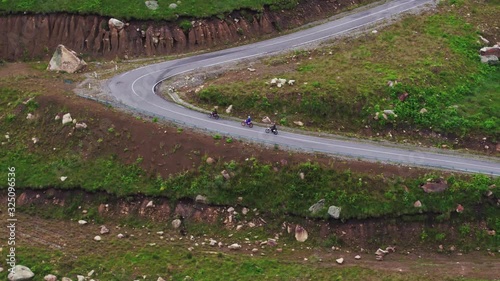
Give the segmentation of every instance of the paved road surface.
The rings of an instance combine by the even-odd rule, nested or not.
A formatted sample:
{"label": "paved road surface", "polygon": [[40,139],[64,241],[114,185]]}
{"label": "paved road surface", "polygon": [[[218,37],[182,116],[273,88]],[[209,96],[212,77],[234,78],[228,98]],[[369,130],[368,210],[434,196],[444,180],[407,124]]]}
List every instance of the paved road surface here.
{"label": "paved road surface", "polygon": [[373,23],[432,2],[429,0],[396,0],[346,17],[291,34],[252,44],[161,63],[136,69],[117,76],[109,80],[107,84],[112,95],[119,101],[125,105],[150,114],[162,116],[173,121],[192,127],[202,128],[209,131],[262,143],[277,144],[282,147],[312,151],[376,161],[397,163],[411,165],[432,167],[500,176],[500,163],[497,159],[485,158],[479,158],[457,154],[447,154],[428,152],[414,148],[378,144],[374,142],[318,137],[280,131],[279,135],[266,134],[263,128],[256,126],[252,129],[245,127],[234,121],[209,119],[206,114],[196,112],[165,100],[155,94],[154,90],[157,84],[166,79],[196,69],[213,66],[244,59],[259,57],[280,51],[323,40]]}

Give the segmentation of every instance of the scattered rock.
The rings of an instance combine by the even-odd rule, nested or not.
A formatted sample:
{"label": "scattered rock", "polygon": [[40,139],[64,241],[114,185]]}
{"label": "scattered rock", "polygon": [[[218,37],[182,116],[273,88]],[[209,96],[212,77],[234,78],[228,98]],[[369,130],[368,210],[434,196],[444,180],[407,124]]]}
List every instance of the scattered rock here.
{"label": "scattered rock", "polygon": [[482,36],[480,34],[479,36],[480,40],[485,44],[489,44],[490,43],[489,40],[488,40]]}
{"label": "scattered rock", "polygon": [[241,212],[243,215],[247,215],[247,214],[249,211],[249,209],[245,207],[243,207]]}
{"label": "scattered rock", "polygon": [[427,113],[429,111],[425,108],[423,108],[418,112],[421,114]]}
{"label": "scattered rock", "polygon": [[125,237],[126,236],[121,233],[120,232],[117,236],[117,238],[121,239]]}
{"label": "scattered rock", "polygon": [[236,243],[232,244],[227,247],[232,250],[237,250],[241,248],[242,246]]}
{"label": "scattered rock", "polygon": [[497,235],[496,234],[496,231],[494,230],[487,230],[488,235],[493,236]]}
{"label": "scattered rock", "polygon": [[409,94],[406,92],[402,94],[398,97],[399,99],[399,100],[403,102],[404,101],[408,98]]}
{"label": "scattered rock", "polygon": [[100,234],[102,235],[104,234],[108,234],[110,231],[106,226],[102,225],[100,228]]}
{"label": "scattered rock", "polygon": [[435,182],[428,182],[425,184],[421,185],[421,188],[427,193],[436,193],[445,191],[448,187],[448,186],[447,182],[441,179],[439,179]]}
{"label": "scattered rock", "polygon": [[277,242],[276,239],[268,238],[266,245],[274,247],[275,246],[277,246]]}
{"label": "scattered rock", "polygon": [[68,49],[63,45],[58,45],[48,65],[47,70],[54,71],[64,71],[69,73],[73,73],[83,69],[87,65],[85,61],[78,58],[77,54],[73,51]]}
{"label": "scattered rock", "polygon": [[243,227],[243,225],[237,225],[236,230],[237,231],[241,230]]}
{"label": "scattered rock", "polygon": [[206,159],[206,163],[209,164],[214,164],[215,162],[215,160],[213,158],[209,157]]}
{"label": "scattered rock", "polygon": [[62,118],[58,115],[56,115],[54,119],[55,119],[56,122],[58,120]]}
{"label": "scattered rock", "polygon": [[100,241],[103,239],[98,235],[94,237],[94,240],[96,241]]}
{"label": "scattered rock", "polygon": [[62,277],[61,281],[71,281],[73,280],[67,277]]}
{"label": "scattered rock", "polygon": [[397,116],[393,110],[383,110],[383,113],[387,115],[390,115]]}
{"label": "scattered rock", "polygon": [[500,46],[496,45],[492,47],[484,47],[480,49],[480,55],[483,56],[494,56],[498,58],[500,57]]}
{"label": "scattered rock", "polygon": [[333,205],[328,208],[328,214],[332,217],[336,219],[338,219],[340,217],[341,207],[333,206]]}
{"label": "scattered rock", "polygon": [[92,270],[87,274],[89,278],[90,277],[94,274],[94,272],[96,271]]}
{"label": "scattered rock", "polygon": [[208,202],[208,198],[202,195],[197,195],[195,199],[195,202],[205,204],[209,203]]}
{"label": "scattered rock", "polygon": [[8,275],[8,280],[11,281],[20,281],[29,280],[34,277],[34,273],[27,267],[22,265],[16,265],[13,269]]}
{"label": "scattered rock", "polygon": [[357,260],[360,260],[361,258],[361,256],[360,255],[356,255],[354,258]]}
{"label": "scattered rock", "polygon": [[308,210],[313,214],[315,214],[324,208],[325,203],[325,199],[321,199],[316,203],[311,206]]}
{"label": "scattered rock", "polygon": [[298,126],[303,126],[304,125],[303,122],[299,121],[294,121],[292,122]]}
{"label": "scattered rock", "polygon": [[248,226],[251,228],[255,227],[255,223],[251,222],[250,223],[249,221]]}
{"label": "scattered rock", "polygon": [[291,86],[294,85],[295,81],[296,80],[290,80],[286,83],[289,83],[287,84]]}
{"label": "scattered rock", "polygon": [[171,226],[175,229],[177,229],[181,226],[181,222],[182,223],[180,219],[176,219],[174,220],[173,220],[171,224],[173,225]]}
{"label": "scattered rock", "polygon": [[57,279],[57,277],[56,276],[52,274],[49,274],[45,276],[44,279],[46,281],[56,281]]}
{"label": "scattered rock", "polygon": [[372,34],[375,34],[379,32],[376,30],[372,30]]}
{"label": "scattered rock", "polygon": [[221,171],[222,176],[227,180],[229,180],[231,177],[229,173],[225,170]]}
{"label": "scattered rock", "polygon": [[303,172],[300,172],[299,175],[300,179],[303,180],[304,180],[305,176]]}
{"label": "scattered rock", "polygon": [[158,277],[157,281],[164,281],[166,280],[161,277]]}
{"label": "scattered rock", "polygon": [[217,241],[213,239],[210,239],[209,241],[209,245],[212,246],[213,246],[217,245]]}
{"label": "scattered rock", "polygon": [[87,128],[87,124],[82,122],[83,123],[76,123],[75,128],[78,129],[85,129]]}
{"label": "scattered rock", "polygon": [[299,225],[297,225],[295,229],[295,237],[297,241],[301,242],[305,242],[308,238],[308,234],[306,230],[302,227]]}
{"label": "scattered rock", "polygon": [[149,208],[154,207],[154,203],[151,199],[151,202],[150,200],[146,206],[146,208]]}
{"label": "scattered rock", "polygon": [[491,65],[498,64],[499,62],[499,58],[497,56],[491,55],[487,55],[485,56],[480,56],[481,60],[482,63],[486,63]]}
{"label": "scattered rock", "polygon": [[84,225],[87,224],[87,221],[83,220],[79,220],[78,222],[80,225]]}
{"label": "scattered rock", "polygon": [[279,253],[282,253],[283,251],[283,249],[282,248],[278,248],[275,250]]}
{"label": "scattered rock", "polygon": [[422,204],[420,200],[416,200],[418,201],[415,201],[413,205],[414,205],[414,207],[418,208],[422,207]]}
{"label": "scattered rock", "polygon": [[60,179],[63,183],[67,178],[66,176],[61,176]]}
{"label": "scattered rock", "polygon": [[172,3],[169,5],[169,9],[176,9],[177,8],[177,4],[176,3]]}
{"label": "scattered rock", "polygon": [[62,124],[64,125],[68,123],[70,123],[74,120],[71,117],[70,113],[66,113],[68,114],[64,114],[62,120]]}
{"label": "scattered rock", "polygon": [[28,112],[26,119],[31,120],[35,118],[35,116],[33,114],[29,113]]}
{"label": "scattered rock", "polygon": [[85,277],[81,275],[77,275],[77,281],[85,281]]}
{"label": "scattered rock", "polygon": [[229,207],[227,210],[228,213],[233,213],[235,211],[234,207]]}
{"label": "scattered rock", "polygon": [[458,204],[456,208],[456,212],[461,213],[464,211],[464,207],[460,204]]}
{"label": "scattered rock", "polygon": [[112,18],[108,21],[108,25],[110,29],[114,29],[113,28],[119,31],[120,30],[124,28],[125,24],[121,21],[117,19],[113,18]]}
{"label": "scattered rock", "polygon": [[251,72],[255,72],[257,70],[253,68],[247,68],[247,70]]}
{"label": "scattered rock", "polygon": [[271,119],[267,116],[266,116],[262,119],[262,123],[267,123],[268,124],[272,123]]}
{"label": "scattered rock", "polygon": [[383,250],[379,248],[375,253],[375,255],[380,255],[384,256],[389,253],[388,251],[384,250]]}
{"label": "scattered rock", "polygon": [[336,262],[339,264],[343,264],[344,260],[343,258],[339,258],[335,260],[337,261]]}
{"label": "scattered rock", "polygon": [[146,5],[148,9],[153,10],[155,10],[159,8],[159,6],[157,1],[145,1],[145,5]]}
{"label": "scattered rock", "polygon": [[257,248],[253,248],[252,251],[254,253],[258,252],[258,249]]}
{"label": "scattered rock", "polygon": [[233,106],[234,105],[229,105],[227,109],[226,108],[226,113],[229,114],[231,113]]}

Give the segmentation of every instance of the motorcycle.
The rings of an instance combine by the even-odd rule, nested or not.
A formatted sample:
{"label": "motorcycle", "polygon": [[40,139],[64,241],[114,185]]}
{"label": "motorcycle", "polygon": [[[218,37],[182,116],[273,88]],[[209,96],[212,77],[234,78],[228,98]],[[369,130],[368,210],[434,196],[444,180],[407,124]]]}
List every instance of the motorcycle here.
{"label": "motorcycle", "polygon": [[246,120],[243,120],[241,123],[242,126],[247,126],[248,124],[248,127],[252,128],[253,127],[253,123],[251,122],[247,123]]}
{"label": "motorcycle", "polygon": [[216,113],[210,113],[209,116],[209,118],[213,118],[217,120],[220,118],[218,114]]}
{"label": "motorcycle", "polygon": [[266,127],[265,132],[268,133],[272,132],[274,135],[278,135],[278,133],[277,129],[272,130],[271,128],[267,128]]}

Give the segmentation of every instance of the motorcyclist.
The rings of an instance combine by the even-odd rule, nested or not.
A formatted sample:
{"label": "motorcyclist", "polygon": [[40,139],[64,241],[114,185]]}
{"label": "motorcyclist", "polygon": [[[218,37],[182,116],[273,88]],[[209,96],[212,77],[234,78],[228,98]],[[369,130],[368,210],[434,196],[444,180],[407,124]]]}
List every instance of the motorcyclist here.
{"label": "motorcyclist", "polygon": [[246,122],[247,125],[251,123],[251,116],[248,116],[248,117],[245,122]]}
{"label": "motorcyclist", "polygon": [[271,127],[270,128],[271,131],[273,132],[277,131],[276,123],[273,122]]}
{"label": "motorcyclist", "polygon": [[213,117],[218,116],[218,113],[216,108],[214,108],[211,114],[212,114]]}

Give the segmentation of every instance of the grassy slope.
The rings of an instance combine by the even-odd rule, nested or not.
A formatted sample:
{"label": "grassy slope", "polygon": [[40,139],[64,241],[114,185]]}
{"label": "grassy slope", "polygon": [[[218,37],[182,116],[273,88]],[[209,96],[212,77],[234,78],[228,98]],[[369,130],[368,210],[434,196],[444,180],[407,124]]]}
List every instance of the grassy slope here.
{"label": "grassy slope", "polygon": [[[247,8],[258,11],[263,10],[264,5],[270,5],[277,9],[294,7],[298,1],[292,0],[219,0],[215,1],[197,0],[189,0],[175,1],[159,0],[157,4],[161,7],[154,11],[147,8],[143,1],[117,0],[54,0],[50,1],[32,0],[4,0],[0,2],[0,11],[15,12],[22,12],[26,11],[41,13],[67,12],[85,14],[97,14],[105,16],[111,16],[123,19],[164,19],[169,20],[176,19],[180,16],[193,17],[199,18],[219,15],[243,8]],[[169,4],[180,2],[176,9],[169,9]]]}
{"label": "grassy slope", "polygon": [[[210,107],[214,105],[226,106],[232,104],[236,115],[273,116],[284,125],[293,126],[293,120],[304,120],[308,128],[323,130],[357,132],[369,126],[376,130],[391,128],[402,130],[431,129],[439,133],[450,133],[462,137],[472,133],[498,140],[500,136],[500,96],[498,92],[498,80],[500,76],[500,68],[481,64],[477,55],[480,46],[476,29],[459,13],[457,8],[450,8],[449,4],[443,4],[437,14],[418,16],[407,16],[403,20],[380,31],[376,34],[369,34],[353,39],[340,39],[335,45],[310,52],[299,51],[283,57],[273,58],[267,61],[268,65],[297,64],[293,71],[280,74],[275,72],[260,79],[214,85],[199,92],[191,101]],[[489,2],[474,3],[470,1],[464,1],[475,19],[481,23],[488,23],[494,26],[500,24],[497,15],[500,11],[500,6]],[[295,86],[273,87],[266,85],[274,76],[298,81]],[[393,120],[373,120],[375,112],[392,108],[398,116]],[[394,88],[387,87],[387,80],[399,80]],[[403,102],[397,98],[406,91],[410,96]],[[427,114],[418,113],[423,108],[427,109]]]}

